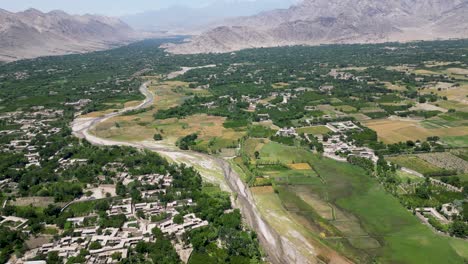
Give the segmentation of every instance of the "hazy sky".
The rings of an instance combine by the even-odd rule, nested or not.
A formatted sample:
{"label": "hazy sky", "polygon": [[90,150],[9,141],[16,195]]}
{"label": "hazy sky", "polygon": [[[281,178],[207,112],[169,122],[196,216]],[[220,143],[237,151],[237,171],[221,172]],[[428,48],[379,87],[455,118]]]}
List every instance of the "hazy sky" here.
{"label": "hazy sky", "polygon": [[[21,11],[30,8],[35,8],[44,11],[49,11],[59,9],[74,14],[83,14],[85,13],[111,15],[116,16],[128,14],[132,14],[144,11],[161,9],[166,7],[180,5],[180,6],[201,7],[217,2],[224,1],[261,1],[268,2],[273,0],[0,0],[0,8],[12,11]],[[283,1],[291,4],[300,0],[285,0]]]}

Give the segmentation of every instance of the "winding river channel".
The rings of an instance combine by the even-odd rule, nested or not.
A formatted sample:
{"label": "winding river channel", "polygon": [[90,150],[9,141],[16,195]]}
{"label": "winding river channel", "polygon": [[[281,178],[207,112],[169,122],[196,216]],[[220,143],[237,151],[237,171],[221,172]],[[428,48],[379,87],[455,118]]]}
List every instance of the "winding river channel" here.
{"label": "winding river channel", "polygon": [[[280,236],[278,232],[267,223],[260,213],[253,196],[247,185],[243,182],[238,174],[234,171],[226,160],[216,157],[192,151],[183,151],[172,145],[164,144],[151,141],[135,142],[117,141],[101,138],[94,135],[91,132],[97,125],[105,121],[123,114],[129,111],[147,108],[153,105],[155,98],[152,92],[148,88],[149,83],[143,83],[140,88],[140,92],[145,96],[145,100],[137,106],[124,109],[97,117],[85,118],[78,118],[73,121],[72,126],[73,134],[79,138],[85,139],[94,145],[107,146],[129,146],[141,149],[147,149],[156,152],[165,157],[175,162],[184,163],[197,169],[206,181],[218,184],[223,190],[231,193],[234,206],[241,210],[244,220],[251,228],[257,232],[260,243],[269,262],[277,264],[290,263],[316,263],[317,259],[310,259],[310,257],[305,257],[292,242],[283,236]],[[188,71],[186,67],[183,71],[175,72],[168,75],[173,78]],[[223,178],[218,176],[222,174]]]}

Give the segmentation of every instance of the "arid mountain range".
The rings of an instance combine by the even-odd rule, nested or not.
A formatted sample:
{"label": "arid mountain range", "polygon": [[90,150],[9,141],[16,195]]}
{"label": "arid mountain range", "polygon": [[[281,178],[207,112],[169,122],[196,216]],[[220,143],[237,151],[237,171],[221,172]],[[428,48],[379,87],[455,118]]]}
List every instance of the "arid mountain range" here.
{"label": "arid mountain range", "polygon": [[263,11],[281,8],[286,8],[297,2],[297,0],[254,0],[256,1],[242,0],[229,1],[216,1],[208,5],[196,8],[181,5],[177,5],[162,9],[134,14],[121,17],[122,20],[136,30],[142,30],[152,32],[166,32],[169,34],[181,34],[188,35],[199,34],[206,30],[211,25],[220,21],[230,18],[242,16],[250,16]]}
{"label": "arid mountain range", "polygon": [[432,40],[436,39],[468,38],[468,0],[304,0],[303,2],[290,8],[265,12],[256,15],[228,20],[198,36],[191,38],[187,43],[176,45],[166,45],[169,52],[185,54],[215,52],[229,52],[247,48],[284,46],[291,45],[312,45],[338,43],[378,43],[392,41]]}
{"label": "arid mountain range", "polygon": [[[468,38],[468,0],[306,0],[289,8],[263,12],[256,15],[228,19],[211,23],[204,32],[189,39],[185,44],[166,44],[167,50],[173,53],[186,54],[216,52],[229,52],[247,48],[268,47],[295,45],[313,45],[339,43],[378,43],[392,41],[405,41],[462,38]],[[12,61],[20,59],[51,55],[59,55],[86,52],[105,49],[146,37],[144,33],[138,33],[120,19],[107,17],[88,15],[77,16],[58,11],[44,13],[34,9],[29,9],[23,12],[13,13],[0,9],[0,61]],[[163,24],[169,28],[182,28],[175,15],[162,16],[157,19],[149,19],[150,13],[144,16],[145,21],[162,24],[159,29],[164,29]],[[192,23],[187,23],[186,29],[193,27]]]}
{"label": "arid mountain range", "polygon": [[106,17],[89,15],[79,16],[73,16],[61,11],[54,11],[46,13],[33,9],[29,9],[23,12],[13,13],[0,9],[0,61],[12,61],[20,59],[51,55],[57,55],[86,52],[104,49],[117,45],[123,44],[136,39],[137,35],[130,27],[118,19]]}

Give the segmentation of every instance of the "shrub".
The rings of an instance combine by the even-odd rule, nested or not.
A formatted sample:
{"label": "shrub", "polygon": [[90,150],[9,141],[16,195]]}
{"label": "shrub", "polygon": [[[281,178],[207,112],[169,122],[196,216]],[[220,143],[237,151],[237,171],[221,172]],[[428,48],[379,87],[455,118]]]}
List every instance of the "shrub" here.
{"label": "shrub", "polygon": [[159,134],[155,134],[153,137],[153,138],[155,141],[159,141],[163,140],[163,139],[162,135],[158,133]]}
{"label": "shrub", "polygon": [[94,250],[101,249],[102,247],[102,246],[98,241],[94,241],[90,243],[89,248],[90,250]]}

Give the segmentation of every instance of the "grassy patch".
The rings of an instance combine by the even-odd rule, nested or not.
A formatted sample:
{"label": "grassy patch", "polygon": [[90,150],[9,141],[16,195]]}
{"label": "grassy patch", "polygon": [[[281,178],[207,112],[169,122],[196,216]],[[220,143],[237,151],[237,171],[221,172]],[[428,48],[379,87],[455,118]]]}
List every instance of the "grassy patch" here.
{"label": "grassy patch", "polygon": [[96,204],[96,200],[94,200],[92,201],[80,202],[71,204],[66,210],[70,211],[71,213],[72,211],[75,216],[85,216],[93,212]]}
{"label": "grassy patch", "polygon": [[407,168],[418,172],[422,174],[438,172],[442,169],[416,156],[406,155],[402,155],[400,156],[387,158],[387,160],[392,162],[402,167],[406,167]]}
{"label": "grassy patch", "polygon": [[428,228],[420,223],[412,214],[402,207],[398,200],[389,194],[374,180],[365,174],[361,169],[345,163],[340,163],[332,160],[314,157],[312,163],[317,171],[327,183],[327,192],[331,201],[347,211],[358,217],[364,229],[380,241],[384,248],[375,252],[383,263],[463,263],[462,259],[455,251],[450,244],[451,238],[447,238],[436,235]]}
{"label": "grassy patch", "polygon": [[[290,160],[305,159],[313,165],[315,171],[306,171],[271,168],[267,166],[261,168],[261,172],[273,178],[279,191],[279,198],[284,209],[289,213],[292,218],[310,231],[320,234],[322,241],[361,263],[367,263],[375,256],[383,263],[418,263],[432,261],[448,263],[464,263],[451,243],[451,239],[438,236],[429,229],[423,225],[392,196],[385,191],[379,184],[358,167],[324,158],[308,153],[301,153],[300,149],[271,142],[262,148],[262,154],[284,163]],[[330,239],[331,235],[345,238],[343,239]],[[403,178],[414,178],[407,175],[399,175]],[[426,166],[432,166],[419,159]],[[261,196],[274,195],[270,193]]]}
{"label": "grassy patch", "polygon": [[303,133],[315,135],[321,135],[326,134],[331,131],[325,126],[312,126],[310,127],[306,127],[298,128],[297,131],[299,133]]}
{"label": "grassy patch", "polygon": [[339,105],[341,106],[337,106],[338,110],[342,112],[349,113],[353,113],[357,112],[357,109],[355,107],[347,105]]}
{"label": "grassy patch", "polygon": [[463,135],[465,136],[450,136],[444,137],[442,138],[442,142],[450,146],[451,147],[464,148],[468,148],[468,135]]}
{"label": "grassy patch", "polygon": [[226,128],[239,128],[248,126],[249,122],[246,120],[228,120],[224,122],[223,125]]}
{"label": "grassy patch", "polygon": [[286,88],[290,85],[288,83],[280,82],[278,83],[276,83],[272,84],[272,88],[277,89],[281,89]]}
{"label": "grassy patch", "polygon": [[275,135],[276,131],[268,127],[260,125],[254,125],[249,128],[248,133],[249,137],[258,138],[268,138],[271,136]]}
{"label": "grassy patch", "polygon": [[279,161],[285,164],[305,162],[308,156],[311,157],[312,153],[302,148],[290,146],[286,146],[282,144],[275,142],[270,142],[264,145],[260,152],[260,157],[261,161],[269,161],[274,162]]}

